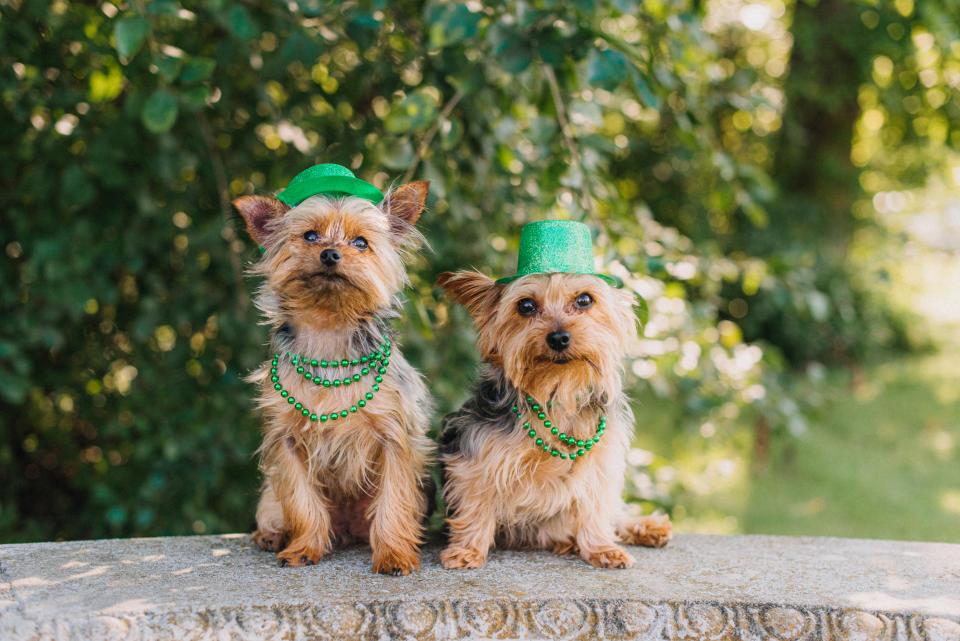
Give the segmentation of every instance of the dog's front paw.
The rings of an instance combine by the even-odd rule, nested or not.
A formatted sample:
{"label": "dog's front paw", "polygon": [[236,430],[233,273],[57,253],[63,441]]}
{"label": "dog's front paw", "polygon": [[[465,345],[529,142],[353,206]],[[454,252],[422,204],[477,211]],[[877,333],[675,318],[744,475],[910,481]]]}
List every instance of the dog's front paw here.
{"label": "dog's front paw", "polygon": [[324,550],[320,546],[302,545],[291,545],[280,552],[277,556],[279,566],[286,566],[297,567],[316,564],[325,554]]}
{"label": "dog's front paw", "polygon": [[634,562],[633,558],[626,550],[619,546],[612,546],[610,547],[592,551],[582,555],[583,559],[595,567],[624,569],[632,566]]}
{"label": "dog's front paw", "polygon": [[261,530],[257,529],[253,534],[252,537],[255,544],[261,549],[270,552],[276,552],[284,548],[286,541],[286,535],[282,532],[274,532]]}
{"label": "dog's front paw", "polygon": [[393,549],[375,551],[373,562],[373,571],[382,574],[388,574],[396,576],[403,576],[407,575],[412,571],[419,568],[419,554],[415,549],[405,552]]}
{"label": "dog's front paw", "polygon": [[441,553],[440,558],[442,566],[446,569],[467,569],[480,568],[485,564],[486,554],[471,548],[449,547]]}
{"label": "dog's front paw", "polygon": [[618,530],[619,538],[625,543],[631,545],[640,545],[650,547],[663,547],[669,542],[672,536],[672,525],[668,515],[649,515],[630,519],[621,524]]}

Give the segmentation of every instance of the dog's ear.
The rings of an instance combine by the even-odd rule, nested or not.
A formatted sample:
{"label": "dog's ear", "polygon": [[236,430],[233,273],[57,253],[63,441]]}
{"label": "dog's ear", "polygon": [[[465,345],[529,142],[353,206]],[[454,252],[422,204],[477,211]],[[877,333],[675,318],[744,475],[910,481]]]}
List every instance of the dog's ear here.
{"label": "dog's ear", "polygon": [[481,273],[473,271],[460,271],[456,272],[442,272],[437,279],[437,285],[444,289],[453,299],[465,307],[475,319],[479,317],[487,316],[496,305],[499,299],[502,287],[489,277]]}
{"label": "dog's ear", "polygon": [[263,246],[270,232],[269,227],[270,222],[279,218],[289,210],[290,206],[274,198],[264,196],[252,195],[238,198],[232,202],[233,207],[244,219],[247,231],[253,240]]}
{"label": "dog's ear", "polygon": [[401,186],[388,193],[381,206],[384,212],[390,216],[392,230],[398,234],[402,234],[409,227],[415,224],[422,212],[426,201],[429,185],[429,181],[415,181]]}

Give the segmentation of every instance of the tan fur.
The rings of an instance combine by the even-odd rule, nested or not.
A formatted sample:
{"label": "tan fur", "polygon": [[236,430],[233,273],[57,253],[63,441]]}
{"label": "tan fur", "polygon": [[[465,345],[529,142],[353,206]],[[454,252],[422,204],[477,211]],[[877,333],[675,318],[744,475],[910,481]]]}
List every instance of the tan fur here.
{"label": "tan fur", "polygon": [[385,201],[384,211],[390,216],[396,230],[402,231],[417,222],[424,208],[428,192],[428,181],[416,181],[397,187]]}
{"label": "tan fur", "polygon": [[[265,277],[256,302],[269,323],[279,324],[294,316],[315,329],[322,330],[333,328],[352,329],[363,318],[380,309],[387,309],[394,303],[397,292],[409,282],[403,265],[404,247],[395,245],[391,221],[375,204],[358,198],[347,198],[336,201],[315,195],[267,225],[271,234],[262,241],[266,253],[253,269],[254,273]],[[335,248],[345,256],[340,269],[349,282],[324,282],[317,266],[317,254],[324,248]],[[318,232],[323,240],[314,246],[300,242],[303,234],[310,230]],[[362,236],[370,242],[370,249],[361,252],[348,243],[357,236]]]}
{"label": "tan fur", "polygon": [[291,207],[280,201],[269,197],[254,195],[240,197],[233,202],[233,206],[243,216],[248,234],[257,242],[262,244],[268,233],[266,227],[269,222],[284,214]]}
{"label": "tan fur", "polygon": [[[425,467],[433,448],[426,434],[431,403],[421,378],[393,344],[390,364],[377,393],[364,409],[336,421],[312,422],[293,409],[272,386],[269,360],[248,378],[261,386],[258,403],[264,418],[264,440],[260,450],[264,483],[258,508],[255,540],[260,547],[276,552],[279,563],[294,566],[315,563],[338,544],[368,539],[373,552],[374,571],[402,575],[418,567],[426,502],[422,489]],[[281,353],[277,374],[284,389],[318,414],[349,407],[370,390],[372,376],[348,386],[325,388],[304,380],[286,356],[287,351],[319,358],[356,358],[372,349],[365,341],[380,342],[384,333],[376,321],[397,315],[397,292],[408,282],[402,259],[420,236],[409,226],[420,213],[406,208],[412,193],[426,196],[426,182],[404,186],[400,205],[389,195],[380,206],[358,198],[311,197],[293,209],[271,208],[260,200],[235,204],[266,251],[252,271],[265,277],[256,304],[275,331],[272,351]],[[334,247],[344,256],[331,277],[319,260],[320,251]],[[311,245],[302,239],[308,229],[317,232],[322,240]],[[359,235],[370,243],[364,252],[350,244]],[[270,220],[254,219],[266,210],[276,212]],[[403,212],[402,220],[386,211]],[[338,370],[325,370],[334,377]]]}
{"label": "tan fur", "polygon": [[[503,286],[476,272],[443,273],[437,282],[471,311],[478,328],[478,344],[485,359],[501,371],[521,395],[529,394],[542,403],[553,401],[547,415],[561,432],[585,439],[593,436],[601,412],[607,416],[606,434],[588,455],[574,461],[551,457],[535,446],[519,424],[526,419],[551,443],[555,440],[528,411],[508,434],[496,429],[478,429],[470,436],[477,451],[443,453],[446,477],[445,496],[452,511],[448,519],[452,538],[440,558],[445,568],[481,567],[496,539],[509,546],[552,549],[559,554],[575,553],[590,564],[603,567],[630,567],[634,558],[617,543],[663,546],[670,538],[669,518],[660,516],[626,520],[622,496],[626,453],[632,436],[633,418],[622,389],[622,354],[637,331],[630,294],[590,275],[553,274],[528,276]],[[545,335],[564,329],[572,335],[570,347],[559,355],[546,345]],[[530,318],[517,314],[517,302],[525,297],[535,299],[540,311]],[[596,302],[587,309],[577,309],[572,303],[580,293],[589,293]]]}

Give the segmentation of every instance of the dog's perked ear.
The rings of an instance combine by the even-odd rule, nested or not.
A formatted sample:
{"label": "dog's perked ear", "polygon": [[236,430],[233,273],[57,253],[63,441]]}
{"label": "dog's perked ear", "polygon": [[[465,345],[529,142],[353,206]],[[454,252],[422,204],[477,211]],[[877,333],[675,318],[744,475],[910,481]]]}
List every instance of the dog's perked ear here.
{"label": "dog's perked ear", "polygon": [[503,288],[492,279],[484,274],[473,271],[459,271],[457,272],[442,272],[437,279],[437,285],[442,288],[456,301],[462,305],[476,318],[481,311],[492,309],[497,303]]}
{"label": "dog's perked ear", "polygon": [[244,219],[247,231],[251,238],[260,245],[264,245],[269,233],[268,224],[290,210],[290,206],[274,198],[264,196],[253,195],[249,196],[243,196],[234,200],[232,204],[235,209]]}
{"label": "dog's perked ear", "polygon": [[414,225],[419,218],[424,208],[428,192],[429,181],[415,181],[400,186],[388,194],[380,206],[390,217],[392,231],[397,234],[403,234],[408,227]]}

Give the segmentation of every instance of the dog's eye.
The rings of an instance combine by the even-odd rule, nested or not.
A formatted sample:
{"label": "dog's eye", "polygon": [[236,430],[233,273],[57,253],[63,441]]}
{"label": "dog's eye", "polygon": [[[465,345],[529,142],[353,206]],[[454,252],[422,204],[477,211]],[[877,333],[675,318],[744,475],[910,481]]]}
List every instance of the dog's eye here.
{"label": "dog's eye", "polygon": [[318,233],[313,230],[309,230],[303,234],[303,239],[308,243],[314,243],[318,242],[320,238]]}
{"label": "dog's eye", "polygon": [[525,316],[529,316],[537,312],[537,305],[533,299],[525,298],[517,302],[517,310],[520,315]]}
{"label": "dog's eye", "polygon": [[362,236],[358,236],[352,240],[350,244],[360,251],[365,251],[368,247],[368,243],[366,239]]}
{"label": "dog's eye", "polygon": [[594,299],[590,294],[586,293],[582,293],[577,296],[574,302],[575,307],[579,309],[585,309],[589,307],[594,303]]}

